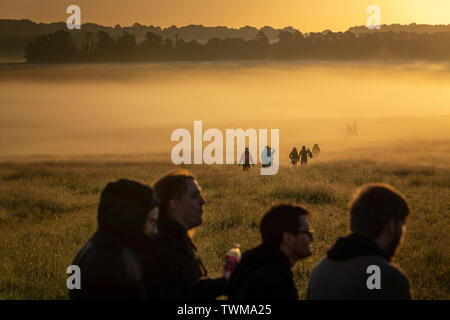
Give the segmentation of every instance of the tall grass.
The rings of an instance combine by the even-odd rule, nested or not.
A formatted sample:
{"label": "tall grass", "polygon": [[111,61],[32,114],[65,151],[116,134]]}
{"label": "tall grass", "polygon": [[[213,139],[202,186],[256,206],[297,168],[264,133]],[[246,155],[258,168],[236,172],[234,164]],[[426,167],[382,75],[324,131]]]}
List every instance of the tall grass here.
{"label": "tall grass", "polygon": [[[450,299],[449,251],[450,173],[448,169],[429,166],[405,166],[363,160],[359,161],[334,161],[311,164],[305,167],[290,168],[282,167],[276,176],[261,176],[256,168],[251,168],[249,173],[243,173],[238,166],[185,166],[198,177],[206,199],[204,222],[196,231],[194,239],[211,277],[220,276],[223,270],[223,259],[226,252],[235,242],[239,242],[244,251],[260,243],[259,221],[270,205],[279,202],[300,203],[312,211],[311,222],[316,234],[312,256],[297,263],[293,270],[301,299],[305,297],[308,278],[313,268],[339,236],[346,235],[348,226],[348,202],[356,188],[368,182],[385,182],[391,184],[407,195],[413,211],[408,226],[406,240],[394,261],[409,275],[414,297],[418,299]],[[66,269],[71,263],[78,250],[96,229],[96,213],[100,192],[108,182],[124,177],[150,184],[175,166],[164,162],[94,161],[66,161],[23,163],[0,163],[0,299],[64,299],[68,297],[66,286]]]}

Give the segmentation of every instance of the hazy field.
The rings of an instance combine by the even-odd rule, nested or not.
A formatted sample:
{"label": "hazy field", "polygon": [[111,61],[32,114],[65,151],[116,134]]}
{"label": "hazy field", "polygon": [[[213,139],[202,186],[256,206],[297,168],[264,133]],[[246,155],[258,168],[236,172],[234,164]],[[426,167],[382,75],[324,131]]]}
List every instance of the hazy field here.
{"label": "hazy field", "polygon": [[[237,61],[232,62],[160,63],[45,65],[0,64],[0,155],[58,154],[151,153],[170,153],[170,133],[177,128],[187,128],[192,131],[193,120],[203,120],[203,128],[280,128],[280,144],[286,153],[294,145],[318,143],[328,150],[336,151],[347,148],[363,147],[401,141],[412,142],[450,139],[450,65],[418,62],[319,62],[315,61],[285,62]],[[360,135],[349,144],[345,132],[346,124],[357,121]],[[417,144],[419,150],[427,147]]]}
{"label": "hazy field", "polygon": [[[238,166],[188,166],[198,177],[207,201],[203,226],[197,229],[195,240],[211,276],[218,276],[222,273],[224,255],[234,242],[240,242],[244,251],[259,243],[258,223],[265,210],[274,202],[300,203],[312,210],[312,224],[317,233],[313,248],[313,256],[296,264],[295,273],[300,296],[304,299],[307,280],[313,267],[338,237],[346,233],[348,224],[347,204],[355,188],[367,182],[386,182],[401,190],[411,202],[412,212],[405,243],[395,261],[409,274],[415,299],[449,299],[450,285],[449,256],[450,173],[449,166],[416,165],[412,157],[393,162],[383,161],[385,151],[391,154],[392,150],[361,150],[346,151],[347,158],[343,160],[314,159],[307,167],[297,168],[282,167],[276,176],[260,176],[259,171],[251,167],[250,174],[243,174]],[[0,265],[0,299],[67,299],[65,270],[79,249],[96,229],[96,210],[100,192],[107,182],[125,177],[149,183],[175,166],[165,161],[148,161],[147,156],[123,156],[93,157],[85,159],[29,162],[34,158],[22,158],[20,162],[0,162],[0,251],[2,255]],[[448,141],[442,145],[436,144],[435,161],[448,164]]]}
{"label": "hazy field", "polygon": [[[450,220],[450,66],[446,64],[391,62],[263,62],[141,64],[43,65],[0,64],[0,299],[67,299],[66,269],[79,249],[96,229],[96,211],[100,192],[108,182],[124,177],[150,184],[158,177],[175,167],[170,160],[170,150],[176,143],[170,141],[171,131],[185,127],[193,133],[193,120],[203,120],[203,129],[280,129],[280,172],[274,176],[261,176],[255,167],[246,175],[236,166],[188,166],[199,178],[207,200],[204,225],[196,231],[195,241],[212,277],[222,273],[224,255],[234,242],[240,242],[244,251],[259,243],[258,226],[260,218],[271,204],[279,201],[301,203],[312,210],[312,224],[317,233],[313,256],[294,267],[300,296],[304,299],[307,280],[313,267],[338,237],[346,233],[348,223],[347,204],[356,187],[368,182],[387,182],[402,191],[410,201],[413,210],[404,246],[395,260],[410,277],[415,299],[450,299]],[[288,155],[292,147],[311,146],[318,142],[323,152],[319,159],[313,158],[307,167],[288,168]],[[351,137],[346,135],[346,125],[357,122],[359,134]]]}

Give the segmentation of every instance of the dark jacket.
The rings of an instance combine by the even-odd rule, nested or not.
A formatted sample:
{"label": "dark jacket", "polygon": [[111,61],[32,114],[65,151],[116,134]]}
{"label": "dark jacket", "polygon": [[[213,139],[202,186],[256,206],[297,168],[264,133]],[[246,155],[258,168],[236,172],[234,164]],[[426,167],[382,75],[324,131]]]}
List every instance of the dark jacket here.
{"label": "dark jacket", "polygon": [[232,274],[227,292],[228,296],[230,300],[289,300],[296,300],[298,296],[296,287],[294,283],[289,260],[279,249],[274,249],[264,245],[261,245],[246,252]]}
{"label": "dark jacket", "polygon": [[159,235],[156,237],[154,249],[148,252],[145,257],[144,270],[145,286],[150,294],[149,298],[160,299],[193,299],[210,300],[224,294],[226,283],[225,278],[213,279],[206,278],[207,272],[200,257],[197,254],[197,249],[187,234],[187,232],[177,221],[170,219],[158,221]]}
{"label": "dark jacket", "polygon": [[[358,234],[352,234],[347,237],[339,238],[334,246],[328,251],[327,255],[314,269],[310,278],[307,295],[307,299],[330,299],[334,300],[338,299],[361,300],[392,300],[397,299],[406,300],[411,299],[409,282],[405,274],[396,266],[390,263],[389,259],[381,248],[369,238]],[[378,266],[380,270],[381,289],[369,289],[367,285],[367,279],[373,275],[373,271],[367,272],[368,267],[372,265]]]}
{"label": "dark jacket", "polygon": [[145,299],[142,277],[142,268],[140,256],[141,245],[143,238],[139,232],[143,225],[142,217],[134,216],[132,204],[118,200],[112,209],[99,210],[99,229],[94,235],[83,247],[79,252],[72,263],[79,266],[81,271],[81,289],[72,289],[69,293],[70,299]]}
{"label": "dark jacket", "polygon": [[79,252],[72,263],[79,266],[81,271],[81,290],[73,289],[69,291],[69,296],[71,300],[100,299],[145,299],[145,293],[142,278],[142,268],[138,253],[132,247],[125,245],[112,234],[104,231],[98,231],[94,235],[84,246]]}

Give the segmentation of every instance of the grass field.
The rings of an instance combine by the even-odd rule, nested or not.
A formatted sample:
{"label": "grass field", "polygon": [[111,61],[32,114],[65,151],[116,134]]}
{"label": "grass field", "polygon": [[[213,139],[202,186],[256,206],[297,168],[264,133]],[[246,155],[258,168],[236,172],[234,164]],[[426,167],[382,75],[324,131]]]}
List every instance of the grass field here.
{"label": "grass field", "polygon": [[[412,161],[389,163],[372,157],[372,160],[354,159],[314,161],[306,167],[289,168],[284,165],[276,176],[261,176],[255,167],[246,175],[236,166],[186,166],[198,177],[207,201],[203,225],[196,230],[194,239],[211,277],[219,276],[222,272],[224,255],[234,242],[239,242],[244,251],[260,242],[258,228],[260,219],[270,205],[277,202],[300,203],[312,210],[311,222],[316,234],[312,257],[298,262],[294,269],[300,298],[304,298],[310,272],[334,241],[348,231],[348,203],[355,189],[365,183],[374,182],[389,183],[403,192],[410,201],[412,212],[404,245],[394,260],[409,275],[414,299],[450,299],[450,240],[448,236],[450,228],[450,168],[432,165],[416,164]],[[66,299],[68,295],[66,288],[66,270],[79,249],[96,229],[96,212],[100,192],[108,182],[124,177],[151,184],[157,178],[175,167],[169,161],[107,160],[100,158],[85,160],[21,161],[4,161],[0,163],[0,299]],[[448,153],[443,155],[448,162]]]}

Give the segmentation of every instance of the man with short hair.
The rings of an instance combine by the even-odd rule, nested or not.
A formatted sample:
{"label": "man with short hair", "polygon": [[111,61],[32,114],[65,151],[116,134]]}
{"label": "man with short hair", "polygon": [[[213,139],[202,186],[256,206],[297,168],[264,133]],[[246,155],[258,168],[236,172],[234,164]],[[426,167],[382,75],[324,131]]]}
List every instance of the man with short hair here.
{"label": "man with short hair", "polygon": [[350,229],[352,233],[346,237],[339,238],[335,244],[328,252],[326,257],[316,266],[311,275],[308,288],[307,299],[385,299],[411,299],[409,282],[405,274],[397,267],[390,262],[400,244],[405,231],[406,220],[410,211],[409,206],[404,196],[398,191],[388,185],[382,184],[370,184],[361,188],[355,195],[351,204],[350,215]]}
{"label": "man with short hair", "polygon": [[299,260],[311,256],[310,244],[313,240],[313,234],[308,220],[309,212],[300,206],[281,204],[272,207],[265,215],[260,224],[260,230],[263,244],[246,252],[231,277],[228,292],[228,298],[232,300],[258,299],[273,300],[296,300],[298,296],[297,289],[293,280],[292,266]]}
{"label": "man with short hair", "polygon": [[156,255],[152,257],[147,257],[146,274],[147,291],[155,293],[154,298],[163,299],[214,299],[224,293],[226,282],[225,278],[211,279],[206,279],[207,272],[201,259],[197,254],[197,249],[188,233],[203,223],[203,207],[205,201],[201,193],[201,189],[196,178],[186,170],[178,170],[170,173],[158,180],[155,185],[155,190],[160,200],[160,213],[158,223],[159,234],[155,248]]}

